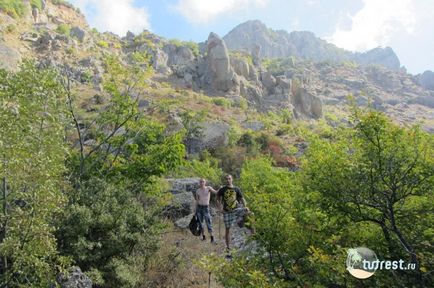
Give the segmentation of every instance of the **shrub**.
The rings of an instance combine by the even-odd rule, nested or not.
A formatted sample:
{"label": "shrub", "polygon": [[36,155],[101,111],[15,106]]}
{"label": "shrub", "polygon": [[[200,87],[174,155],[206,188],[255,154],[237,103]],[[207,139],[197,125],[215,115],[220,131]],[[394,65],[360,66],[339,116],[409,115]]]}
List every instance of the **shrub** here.
{"label": "shrub", "polygon": [[70,35],[70,31],[71,27],[67,24],[59,24],[56,30],[58,33],[64,35],[68,36]]}
{"label": "shrub", "polygon": [[102,48],[109,48],[109,43],[103,40],[101,40],[97,42],[97,45]]}
{"label": "shrub", "polygon": [[212,99],[213,104],[227,108],[231,107],[232,106],[232,102],[229,100],[223,97],[217,97]]}
{"label": "shrub", "polygon": [[171,44],[177,47],[187,47],[192,51],[193,55],[197,56],[200,54],[199,51],[199,47],[197,43],[192,41],[182,41],[178,39],[171,39],[170,41],[169,39],[169,44]]}
{"label": "shrub", "polygon": [[9,24],[6,28],[6,32],[9,33],[11,33],[15,31],[16,27],[14,24]]}
{"label": "shrub", "polygon": [[0,0],[0,10],[4,11],[5,13],[14,18],[18,18],[23,17],[26,11],[26,8],[22,0]]}

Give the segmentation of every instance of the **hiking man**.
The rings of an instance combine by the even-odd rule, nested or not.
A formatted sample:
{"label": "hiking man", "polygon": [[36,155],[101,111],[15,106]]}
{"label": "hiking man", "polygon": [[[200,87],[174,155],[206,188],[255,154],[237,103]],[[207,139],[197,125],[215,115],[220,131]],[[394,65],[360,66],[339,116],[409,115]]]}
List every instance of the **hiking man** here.
{"label": "hiking man", "polygon": [[239,211],[238,207],[238,203],[242,204],[246,211],[248,211],[245,200],[239,188],[233,185],[233,180],[232,176],[228,174],[225,178],[226,182],[226,185],[219,189],[217,193],[217,197],[220,209],[223,208],[223,218],[225,226],[225,234],[226,250],[228,254],[227,258],[231,257],[229,253],[230,251],[230,229],[237,220],[237,218]]}
{"label": "hiking man", "polygon": [[210,193],[216,193],[218,192],[211,187],[206,185],[206,180],[202,177],[199,182],[199,187],[196,192],[195,196],[196,204],[196,212],[198,216],[202,230],[202,240],[205,241],[206,239],[204,230],[202,224],[205,219],[207,229],[211,239],[211,243],[216,244],[214,237],[212,233],[212,223],[211,216],[209,211]]}

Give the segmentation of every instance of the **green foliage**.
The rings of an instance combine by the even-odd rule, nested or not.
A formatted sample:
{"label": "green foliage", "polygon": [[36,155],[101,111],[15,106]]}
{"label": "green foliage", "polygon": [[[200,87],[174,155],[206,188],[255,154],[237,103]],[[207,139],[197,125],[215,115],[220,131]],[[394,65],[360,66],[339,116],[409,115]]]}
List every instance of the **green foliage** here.
{"label": "green foliage", "polygon": [[23,17],[26,11],[26,8],[22,0],[0,0],[0,10],[4,11],[7,14],[14,18],[18,18]]}
{"label": "green foliage", "polygon": [[[403,273],[396,279],[385,279],[385,281],[400,281],[404,283],[424,283],[431,277],[422,271],[431,269],[433,255],[427,252],[425,245],[432,217],[418,218],[419,213],[432,214],[433,207],[428,204],[433,202],[434,160],[433,136],[424,133],[418,128],[405,129],[394,125],[382,113],[354,111],[354,121],[355,129],[342,132],[340,136],[333,144],[323,140],[315,141],[310,148],[304,168],[306,172],[306,186],[322,194],[321,204],[328,213],[337,214],[357,222],[372,223],[377,230],[381,231],[382,239],[376,243],[377,252],[392,258],[408,259],[408,262],[417,263],[424,269]],[[370,242],[378,240],[377,234]]]}
{"label": "green foliage", "polygon": [[223,97],[214,97],[216,98],[212,98],[212,100],[213,104],[227,108],[231,107],[232,105],[232,101]]}
{"label": "green foliage", "polygon": [[66,263],[66,258],[59,257],[56,247],[56,240],[53,234],[55,230],[53,219],[60,213],[65,201],[62,191],[65,187],[62,178],[65,171],[64,161],[67,150],[64,143],[65,95],[57,75],[53,70],[41,68],[30,62],[25,62],[17,74],[0,70],[0,102],[0,125],[1,129],[0,138],[1,161],[0,166],[2,185],[2,195],[0,213],[0,251],[2,272],[0,276],[0,282],[9,287],[46,287],[55,282],[55,276]]}
{"label": "green foliage", "polygon": [[101,40],[97,42],[97,45],[102,48],[107,48],[105,49],[109,48],[109,43],[107,41]]}
{"label": "green foliage", "polygon": [[170,39],[169,42],[169,44],[171,44],[177,47],[187,47],[192,51],[193,55],[197,57],[200,54],[199,47],[198,43],[191,41],[182,41],[178,39]]}
{"label": "green foliage", "polygon": [[200,160],[194,159],[190,161],[185,161],[185,163],[178,168],[173,176],[182,178],[183,177],[198,177],[205,178],[209,182],[215,184],[219,184],[223,175],[223,171],[219,168],[218,164],[219,164],[217,159],[209,155],[206,151],[201,154]]}
{"label": "green foliage", "polygon": [[[381,113],[354,110],[353,115],[353,128],[341,128],[334,131],[332,137],[309,137],[310,144],[301,171],[294,173],[274,166],[272,160],[265,158],[256,158],[245,161],[241,173],[241,185],[249,207],[254,212],[256,233],[252,236],[258,245],[259,253],[249,253],[222,267],[215,273],[221,283],[229,287],[238,281],[243,282],[244,277],[254,272],[268,276],[260,286],[273,285],[277,287],[358,287],[359,282],[346,271],[344,265],[348,248],[362,246],[370,247],[383,259],[403,259],[409,263],[418,263],[419,268],[414,271],[377,271],[375,276],[363,281],[368,287],[426,287],[432,282],[433,255],[428,244],[432,235],[433,210],[434,152],[434,137],[415,127],[409,129],[396,126]],[[238,143],[246,147],[256,142],[266,147],[271,140],[267,134],[257,138],[245,133]],[[241,271],[238,263],[243,263]]]}
{"label": "green foliage", "polygon": [[6,28],[6,32],[9,33],[11,33],[15,31],[16,30],[16,26],[13,24],[9,24]]}
{"label": "green foliage", "polygon": [[271,72],[274,75],[280,75],[284,74],[284,72],[294,68],[296,67],[296,60],[293,56],[286,58],[267,58],[263,60],[263,64],[267,71]]}
{"label": "green foliage", "polygon": [[70,29],[71,29],[70,25],[62,23],[61,25],[60,23],[56,29],[56,31],[60,34],[68,36],[70,35]]}
{"label": "green foliage", "polygon": [[239,51],[231,51],[229,52],[230,58],[244,59],[242,60],[244,60],[249,64],[252,66],[254,66],[253,61],[253,59],[251,55],[247,53]]}
{"label": "green foliage", "polygon": [[30,0],[31,7],[36,8],[40,11],[42,11],[42,5],[41,0]]}
{"label": "green foliage", "polygon": [[[89,150],[83,146],[71,153],[68,162],[71,185],[75,189],[68,194],[68,205],[58,226],[57,236],[60,252],[71,257],[85,272],[89,271],[96,282],[107,287],[137,287],[144,281],[143,276],[149,259],[158,249],[159,239],[158,235],[164,227],[161,217],[163,206],[167,198],[164,193],[168,189],[159,178],[179,166],[185,153],[180,134],[165,136],[165,126],[148,119],[138,111],[138,98],[132,97],[146,87],[145,81],[151,74],[146,55],[135,53],[130,60],[130,66],[125,66],[116,56],[106,56],[104,60],[106,72],[104,86],[105,91],[110,95],[110,100],[105,109],[92,120],[93,125],[88,128],[94,131],[92,136],[95,143]],[[90,135],[85,131],[77,130],[78,136]],[[74,116],[74,108],[71,102],[71,112]]]}
{"label": "green foliage", "polygon": [[199,138],[203,136],[203,128],[200,123],[204,120],[206,113],[205,111],[197,112],[189,111],[185,111],[180,114],[185,131],[184,142],[187,142]]}

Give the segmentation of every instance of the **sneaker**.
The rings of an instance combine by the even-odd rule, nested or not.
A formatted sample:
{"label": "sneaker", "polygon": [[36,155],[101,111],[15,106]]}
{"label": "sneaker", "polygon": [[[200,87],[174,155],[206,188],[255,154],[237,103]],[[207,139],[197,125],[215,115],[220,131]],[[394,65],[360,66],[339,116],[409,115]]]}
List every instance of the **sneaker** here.
{"label": "sneaker", "polygon": [[205,241],[206,240],[206,236],[204,235],[202,235],[202,241]]}
{"label": "sneaker", "polygon": [[229,254],[226,254],[225,258],[228,260],[232,260],[232,258],[233,258],[231,254],[227,253]]}
{"label": "sneaker", "polygon": [[217,243],[214,238],[214,236],[211,236],[211,244],[215,244],[216,246]]}

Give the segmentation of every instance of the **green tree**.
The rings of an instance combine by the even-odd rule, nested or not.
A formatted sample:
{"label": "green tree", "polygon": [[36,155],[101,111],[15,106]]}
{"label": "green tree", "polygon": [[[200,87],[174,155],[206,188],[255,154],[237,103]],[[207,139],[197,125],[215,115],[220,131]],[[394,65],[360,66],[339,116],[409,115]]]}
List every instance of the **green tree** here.
{"label": "green tree", "polygon": [[[70,81],[66,78],[64,83],[69,96],[70,110],[76,129],[77,145],[68,159],[69,177],[73,190],[68,195],[68,205],[60,222],[57,236],[61,253],[70,256],[99,285],[105,287],[137,287],[142,281],[148,260],[158,248],[160,233],[164,227],[161,217],[166,189],[159,177],[174,169],[180,164],[185,153],[181,134],[166,136],[164,126],[149,119],[138,110],[138,101],[145,85],[145,80],[150,74],[147,58],[134,53],[128,66],[112,55],[105,58],[106,70],[104,88],[110,99],[104,110],[83,129],[74,106],[74,96]],[[85,145],[84,140],[92,135],[92,145]]]}
{"label": "green tree", "polygon": [[64,266],[66,259],[59,257],[56,247],[56,240],[53,234],[54,230],[53,219],[59,215],[65,201],[62,191],[65,188],[62,177],[65,170],[64,162],[67,151],[64,132],[65,118],[65,95],[56,73],[51,69],[43,69],[30,62],[25,62],[21,67],[19,72],[14,73],[0,70],[0,145],[1,157],[0,166],[2,186],[2,193],[0,213],[0,244],[1,268],[0,279],[2,287],[46,287],[55,282],[56,273]]}
{"label": "green tree", "polygon": [[[406,129],[393,124],[387,117],[378,112],[354,111],[354,129],[347,129],[336,142],[318,141],[311,146],[304,167],[306,179],[305,186],[308,190],[318,191],[322,195],[321,204],[323,209],[329,213],[347,218],[353,223],[370,224],[370,231],[376,229],[384,236],[377,242],[378,252],[389,258],[402,258],[417,265],[416,271],[400,271],[392,281],[396,284],[400,283],[412,284],[417,283],[422,286],[432,280],[430,274],[425,272],[432,268],[433,256],[427,245],[432,234],[431,224],[433,220],[434,154],[434,143],[432,135],[426,134],[417,127]],[[423,213],[427,217],[419,217]]]}

